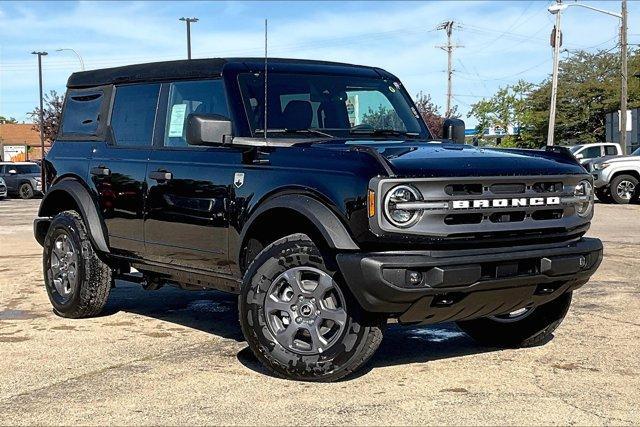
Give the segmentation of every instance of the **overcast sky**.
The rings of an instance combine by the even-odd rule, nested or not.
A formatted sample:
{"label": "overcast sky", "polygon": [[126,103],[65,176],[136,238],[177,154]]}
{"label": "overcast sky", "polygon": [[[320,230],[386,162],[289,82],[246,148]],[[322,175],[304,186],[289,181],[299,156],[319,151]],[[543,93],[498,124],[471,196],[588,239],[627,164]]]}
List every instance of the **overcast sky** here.
{"label": "overcast sky", "polygon": [[[446,53],[436,47],[446,41],[445,33],[435,28],[446,19],[455,21],[454,37],[456,44],[464,46],[454,52],[454,101],[465,116],[470,104],[484,96],[491,96],[499,86],[513,83],[521,78],[534,82],[541,82],[551,71],[551,49],[548,42],[553,19],[546,9],[550,1],[513,1],[409,2],[174,2],[0,2],[0,115],[26,120],[26,113],[37,105],[38,86],[36,59],[30,52],[44,49],[50,53],[44,60],[44,89],[63,92],[67,77],[79,68],[79,62],[71,51],[55,52],[59,48],[73,48],[82,55],[87,69],[182,58],[186,57],[185,24],[177,20],[182,16],[197,16],[201,21],[192,26],[193,58],[225,56],[261,56],[263,52],[263,20],[268,17],[270,56],[331,60],[383,67],[398,76],[413,96],[420,91],[431,94],[437,104],[444,108],[446,92]],[[571,8],[563,14],[564,49],[616,49],[619,19],[580,8]],[[629,43],[640,43],[640,2],[629,1]],[[589,5],[619,11],[620,1],[592,1]],[[468,128],[475,124],[473,119],[467,119]]]}

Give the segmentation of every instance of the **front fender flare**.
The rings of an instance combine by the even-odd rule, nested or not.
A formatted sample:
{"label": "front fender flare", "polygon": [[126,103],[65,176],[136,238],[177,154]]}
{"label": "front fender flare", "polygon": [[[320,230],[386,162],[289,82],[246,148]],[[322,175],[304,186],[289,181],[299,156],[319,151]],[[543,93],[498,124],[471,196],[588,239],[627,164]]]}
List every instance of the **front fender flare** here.
{"label": "front fender flare", "polygon": [[98,251],[106,253],[110,253],[108,244],[106,228],[96,205],[88,190],[79,182],[74,179],[63,179],[49,188],[40,205],[38,217],[51,217],[53,213],[57,213],[55,201],[60,195],[60,193],[65,193],[73,199],[88,230],[90,239]]}
{"label": "front fender flare", "polygon": [[254,222],[264,213],[270,210],[278,208],[284,208],[294,210],[308,219],[318,230],[331,248],[342,250],[359,250],[358,245],[354,242],[346,228],[334,212],[321,202],[309,196],[297,194],[288,194],[274,197],[268,200],[259,206],[244,225],[240,237],[240,242],[244,242],[248,231],[250,230]]}

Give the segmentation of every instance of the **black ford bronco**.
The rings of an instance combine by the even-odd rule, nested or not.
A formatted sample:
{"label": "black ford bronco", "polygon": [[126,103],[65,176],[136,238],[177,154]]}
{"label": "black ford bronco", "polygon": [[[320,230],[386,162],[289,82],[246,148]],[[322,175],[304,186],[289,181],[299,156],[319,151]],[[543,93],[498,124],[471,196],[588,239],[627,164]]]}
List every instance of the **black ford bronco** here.
{"label": "black ford bronco", "polygon": [[60,132],[44,163],[47,190],[34,225],[35,238],[44,246],[43,266],[47,291],[55,312],[70,319],[97,315],[103,308],[116,279],[135,281],[152,290],[168,283],[186,289],[212,288],[239,294],[239,319],[247,342],[259,360],[278,376],[301,380],[336,380],[356,370],[373,355],[389,319],[405,325],[455,321],[462,330],[485,346],[530,346],[545,343],[568,311],[573,290],[586,283],[602,261],[602,243],[584,236],[593,214],[593,179],[565,149],[527,150],[480,149],[464,144],[464,122],[447,120],[444,139],[434,139],[398,78],[380,68],[301,60],[236,58],[163,62],[75,73],[69,79]]}

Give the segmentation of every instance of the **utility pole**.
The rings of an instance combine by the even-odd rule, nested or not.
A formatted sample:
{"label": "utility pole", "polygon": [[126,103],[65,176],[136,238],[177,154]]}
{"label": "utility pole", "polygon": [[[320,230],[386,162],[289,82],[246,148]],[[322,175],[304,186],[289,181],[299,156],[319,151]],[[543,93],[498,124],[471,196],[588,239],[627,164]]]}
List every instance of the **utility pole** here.
{"label": "utility pole", "polygon": [[[553,32],[552,30],[551,42],[553,49],[553,66],[552,81],[551,96],[547,142],[548,146],[554,146],[554,137],[556,113],[557,92],[559,68],[559,60],[562,37],[560,26],[561,22],[561,14],[559,9],[555,13],[555,26]],[[562,0],[556,0],[557,5],[561,5]]]}
{"label": "utility pole", "polygon": [[199,21],[199,19],[194,17],[195,18],[188,18],[182,17],[178,20],[185,22],[186,22],[187,36],[187,48],[188,58],[190,61],[191,57],[191,36],[190,27],[191,23],[194,23]]}
{"label": "utility pole", "polygon": [[456,48],[463,47],[464,46],[456,45],[452,45],[452,33],[454,25],[454,21],[445,21],[436,28],[439,30],[445,30],[447,37],[447,46],[436,46],[447,52],[448,58],[448,66],[447,89],[447,99],[446,106],[445,117],[449,118],[451,114],[452,102],[452,74],[453,76],[452,60],[453,50]]}
{"label": "utility pole", "polygon": [[46,184],[44,162],[45,153],[44,144],[44,125],[43,102],[43,90],[42,67],[42,57],[49,54],[45,51],[34,51],[30,53],[38,56],[39,87],[39,103],[40,107],[39,112],[39,123],[41,154],[41,179],[42,191],[45,192],[46,190]]}
{"label": "utility pole", "polygon": [[622,0],[621,5],[621,26],[620,30],[621,56],[621,96],[620,119],[619,123],[620,125],[620,145],[622,149],[622,154],[627,155],[627,94],[628,84],[627,80],[628,76],[627,55],[627,0]]}

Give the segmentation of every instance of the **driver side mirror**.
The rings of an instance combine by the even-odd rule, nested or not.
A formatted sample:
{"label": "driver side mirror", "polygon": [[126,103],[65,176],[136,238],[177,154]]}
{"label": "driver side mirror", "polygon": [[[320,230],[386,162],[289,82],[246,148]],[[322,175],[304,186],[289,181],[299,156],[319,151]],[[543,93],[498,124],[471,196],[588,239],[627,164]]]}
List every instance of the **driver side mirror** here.
{"label": "driver side mirror", "polygon": [[575,155],[575,158],[578,160],[580,160],[584,158],[584,155],[581,153],[579,153]]}
{"label": "driver side mirror", "polygon": [[230,143],[233,134],[232,127],[232,123],[230,119],[224,116],[216,114],[189,114],[186,127],[186,139],[188,144],[193,145],[198,145],[219,144]]}
{"label": "driver side mirror", "polygon": [[449,118],[445,120],[443,126],[443,139],[447,139],[451,140],[456,143],[465,144],[465,122],[460,119]]}

